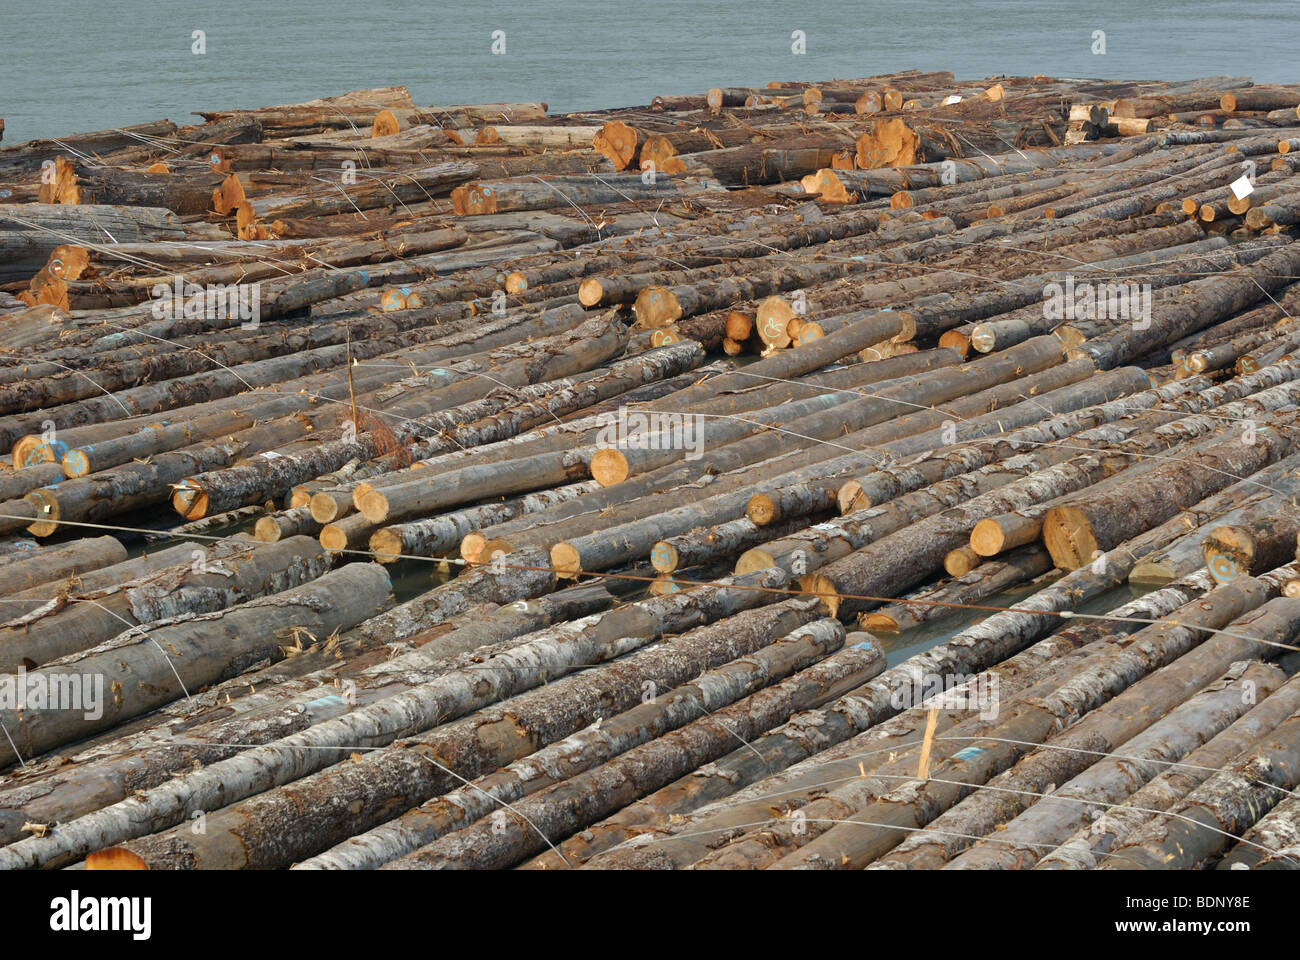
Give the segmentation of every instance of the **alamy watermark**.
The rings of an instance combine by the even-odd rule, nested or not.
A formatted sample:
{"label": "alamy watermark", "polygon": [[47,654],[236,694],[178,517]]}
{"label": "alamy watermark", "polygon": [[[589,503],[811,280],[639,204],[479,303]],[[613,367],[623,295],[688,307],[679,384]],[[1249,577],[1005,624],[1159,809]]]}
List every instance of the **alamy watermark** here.
{"label": "alamy watermark", "polygon": [[98,673],[81,673],[41,672],[29,674],[21,665],[16,673],[0,675],[0,711],[79,711],[86,721],[97,721],[103,716],[103,675]]}
{"label": "alamy watermark", "polygon": [[1150,284],[1076,282],[1073,276],[1067,276],[1064,283],[1050,282],[1043,287],[1043,301],[1044,319],[1051,321],[1097,320],[1131,321],[1135,329],[1142,330],[1150,326],[1152,296]]}
{"label": "alamy watermark", "polygon": [[597,446],[643,450],[685,450],[685,460],[699,460],[704,454],[703,416],[691,414],[630,411],[621,405],[616,414],[602,415],[602,424],[596,436]]}
{"label": "alamy watermark", "polygon": [[155,319],[239,319],[243,329],[255,329],[260,321],[260,284],[208,284],[186,283],[181,276],[175,276],[171,285],[161,282],[151,288],[152,312]]}
{"label": "alamy watermark", "polygon": [[975,676],[927,674],[908,683],[900,683],[891,690],[891,705],[898,711],[922,705],[952,710],[968,710],[977,712],[980,720],[995,721],[999,712],[999,683],[997,675],[979,674]]}

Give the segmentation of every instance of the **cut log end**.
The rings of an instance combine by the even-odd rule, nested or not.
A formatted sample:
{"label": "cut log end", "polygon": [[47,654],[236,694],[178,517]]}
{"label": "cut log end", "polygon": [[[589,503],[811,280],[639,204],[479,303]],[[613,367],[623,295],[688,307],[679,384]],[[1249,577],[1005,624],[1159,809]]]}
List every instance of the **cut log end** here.
{"label": "cut log end", "polygon": [[826,608],[829,616],[836,617],[842,604],[841,596],[831,580],[821,574],[813,573],[799,578],[798,583],[800,589],[813,596],[817,597]]}
{"label": "cut log end", "polygon": [[568,543],[560,543],[552,546],[550,553],[552,566],[556,569],[557,578],[565,579],[576,579],[582,571],[581,558],[578,550]]}
{"label": "cut log end", "polygon": [[777,504],[769,494],[759,493],[749,499],[746,509],[746,515],[755,525],[764,526],[777,522],[780,518],[780,511]]}
{"label": "cut log end", "polygon": [[837,493],[837,502],[841,515],[846,514],[872,506],[864,495],[861,483],[854,478],[841,485]]}
{"label": "cut log end", "polygon": [[92,472],[90,457],[86,451],[79,449],[72,449],[65,453],[63,459],[64,472],[70,477],[79,477],[84,476]]}
{"label": "cut log end", "polygon": [[474,562],[480,565],[487,564],[493,559],[507,556],[515,550],[515,545],[505,538],[495,538],[486,541]]}
{"label": "cut log end", "polygon": [[619,450],[612,448],[604,448],[597,451],[592,457],[590,467],[592,478],[602,485],[606,487],[621,483],[627,479],[630,474],[630,469],[626,456]]}
{"label": "cut log end", "polygon": [[322,524],[329,524],[340,518],[344,509],[337,498],[330,492],[321,491],[314,494],[310,499],[309,506],[312,519]]}
{"label": "cut log end", "polygon": [[866,613],[859,616],[859,624],[864,631],[880,633],[899,633],[899,624],[893,617],[885,613]]}
{"label": "cut log end", "polygon": [[348,539],[347,532],[336,524],[329,524],[323,527],[319,535],[319,541],[324,549],[336,553],[348,549]]}
{"label": "cut log end", "polygon": [[671,573],[677,569],[679,554],[671,544],[665,541],[658,541],[652,549],[650,556],[652,565],[659,573]]}
{"label": "cut log end", "polygon": [[725,322],[725,333],[727,338],[741,344],[748,339],[753,330],[754,320],[747,313],[740,311],[730,311],[727,316]]}
{"label": "cut log end", "polygon": [[387,497],[380,490],[370,490],[361,498],[360,509],[364,516],[372,523],[383,523],[388,519],[389,507]]}
{"label": "cut log end", "polygon": [[994,557],[1005,549],[1005,537],[1000,525],[992,518],[987,518],[977,522],[971,533],[970,544],[972,550],[981,557]]}
{"label": "cut log end", "polygon": [[203,519],[207,514],[209,499],[206,493],[199,487],[187,479],[178,484],[172,496],[172,508],[185,519],[189,521]]}
{"label": "cut log end", "polygon": [[968,544],[952,550],[945,556],[944,567],[950,576],[957,577],[965,576],[973,570],[983,562],[983,557],[972,549]]}
{"label": "cut log end", "polygon": [[633,305],[633,312],[637,320],[643,327],[650,328],[664,327],[683,317],[683,310],[677,296],[668,288],[652,284],[639,292]]}
{"label": "cut log end", "polygon": [[273,517],[269,516],[263,516],[257,520],[254,526],[254,537],[263,542],[278,542],[282,536],[282,530]]}
{"label": "cut log end", "polygon": [[468,183],[454,188],[451,193],[453,213],[457,215],[484,215],[497,212],[497,197],[490,184],[478,183]]}
{"label": "cut log end", "polygon": [[775,566],[775,559],[772,554],[761,548],[753,548],[744,552],[738,559],[734,571],[735,575],[743,575],[757,571],[771,568]]}
{"label": "cut log end", "polygon": [[994,349],[996,342],[993,328],[984,324],[978,324],[970,332],[969,343],[977,352],[986,353],[990,352]]}
{"label": "cut log end", "polygon": [[631,165],[637,154],[638,138],[637,131],[621,121],[616,120],[605,123],[593,139],[593,149],[610,160],[616,170],[622,171]]}
{"label": "cut log end", "polygon": [[528,289],[528,282],[526,276],[520,272],[516,271],[508,274],[504,283],[504,289],[507,294],[518,294]]}
{"label": "cut log end", "polygon": [[599,278],[591,277],[583,280],[579,288],[579,301],[584,306],[591,307],[600,304],[604,294],[603,284]]}
{"label": "cut log end", "polygon": [[788,324],[797,316],[796,312],[785,299],[779,296],[769,296],[762,301],[757,308],[756,327],[760,339],[769,347],[780,349],[790,346],[791,341]]}
{"label": "cut log end", "polygon": [[1099,548],[1089,521],[1084,512],[1075,507],[1061,506],[1048,510],[1043,523],[1043,539],[1056,567],[1066,571],[1075,570],[1092,561],[1094,553]]}
{"label": "cut log end", "polygon": [[384,528],[375,532],[370,538],[369,547],[375,561],[385,564],[389,564],[397,561],[403,552],[402,538],[399,533],[388,528]]}
{"label": "cut log end", "polygon": [[471,563],[476,563],[489,539],[479,532],[472,532],[464,537],[460,544],[460,553],[462,558]]}
{"label": "cut log end", "polygon": [[18,469],[36,463],[43,462],[43,460],[29,461],[30,457],[35,449],[43,445],[40,435],[32,434],[23,437],[16,441],[11,452],[12,456],[11,462],[14,469]]}
{"label": "cut log end", "polygon": [[91,852],[85,857],[84,866],[86,870],[148,870],[149,868],[145,860],[133,852],[124,848],[115,847]]}
{"label": "cut log end", "polygon": [[970,337],[959,329],[947,330],[939,336],[938,347],[955,350],[964,358],[969,354],[972,345]]}
{"label": "cut log end", "polygon": [[399,121],[392,111],[387,109],[382,109],[376,115],[372,125],[371,136],[376,137],[389,136],[400,132],[401,128]]}

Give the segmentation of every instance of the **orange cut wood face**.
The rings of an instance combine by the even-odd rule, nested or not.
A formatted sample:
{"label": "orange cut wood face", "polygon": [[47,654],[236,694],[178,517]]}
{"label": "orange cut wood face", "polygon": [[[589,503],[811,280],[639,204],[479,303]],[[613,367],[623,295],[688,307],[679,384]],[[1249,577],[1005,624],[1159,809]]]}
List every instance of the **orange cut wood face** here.
{"label": "orange cut wood face", "polygon": [[85,870],[147,870],[148,866],[140,856],[124,848],[109,848],[103,850],[91,852],[85,857]]}
{"label": "orange cut wood face", "polygon": [[372,126],[371,137],[378,137],[391,135],[400,132],[401,126],[395,115],[389,109],[382,109],[375,117]]}
{"label": "orange cut wood face", "polygon": [[639,137],[636,130],[621,121],[607,121],[593,139],[593,147],[596,151],[609,159],[616,170],[625,170],[636,157]]}
{"label": "orange cut wood face", "polygon": [[857,140],[856,163],[859,169],[875,169],[883,167],[910,165],[917,162],[920,151],[920,137],[899,117],[888,120],[878,121],[871,130],[860,135]]}
{"label": "orange cut wood face", "polygon": [[497,212],[497,198],[493,189],[489,184],[477,183],[469,183],[455,188],[451,195],[454,213],[458,215],[481,215]]}

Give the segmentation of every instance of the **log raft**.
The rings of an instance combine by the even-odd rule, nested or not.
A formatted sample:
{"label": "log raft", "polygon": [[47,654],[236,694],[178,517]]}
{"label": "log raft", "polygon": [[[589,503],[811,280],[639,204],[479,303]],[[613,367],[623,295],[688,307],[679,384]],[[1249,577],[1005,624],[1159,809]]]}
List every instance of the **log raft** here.
{"label": "log raft", "polygon": [[[1225,76],[1175,83],[1012,77],[966,83],[943,71],[711,90],[598,113],[554,114],[541,102],[420,106],[399,86],[258,109],[208,111],[187,128],[164,122],[0,147],[0,852],[0,869],[51,869],[124,862],[153,869],[1296,869],[1300,477],[1300,87]],[[1250,192],[1234,189],[1246,160],[1258,169]]]}

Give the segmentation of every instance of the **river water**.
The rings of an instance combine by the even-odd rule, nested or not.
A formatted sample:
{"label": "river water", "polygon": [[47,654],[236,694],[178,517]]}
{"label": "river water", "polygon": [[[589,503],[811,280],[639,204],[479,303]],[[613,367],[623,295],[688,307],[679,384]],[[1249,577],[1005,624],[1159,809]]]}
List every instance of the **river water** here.
{"label": "river water", "polygon": [[[854,78],[904,69],[951,70],[962,80],[1012,73],[1121,79],[1187,79],[1214,74],[1251,75],[1258,82],[1297,81],[1293,52],[1300,7],[1294,0],[1264,0],[1236,5],[1221,0],[1049,2],[998,0],[958,4],[933,0],[822,0],[818,3],[755,0],[741,5],[679,0],[621,3],[602,0],[472,0],[468,3],[404,0],[113,0],[0,0],[0,117],[6,118],[5,144],[166,118],[191,123],[191,111],[297,102],[361,88],[406,84],[419,105],[527,100],[544,100],[554,112],[643,104],[656,95],[698,93],[714,86],[761,85],[771,80]],[[802,30],[805,53],[793,53],[793,32]],[[194,31],[204,31],[205,53],[194,53]],[[492,53],[495,31],[504,31],[504,53]],[[1104,32],[1104,53],[1097,52],[1096,30]]]}

